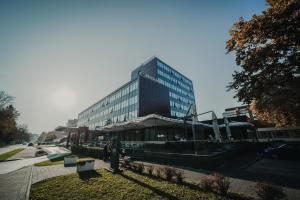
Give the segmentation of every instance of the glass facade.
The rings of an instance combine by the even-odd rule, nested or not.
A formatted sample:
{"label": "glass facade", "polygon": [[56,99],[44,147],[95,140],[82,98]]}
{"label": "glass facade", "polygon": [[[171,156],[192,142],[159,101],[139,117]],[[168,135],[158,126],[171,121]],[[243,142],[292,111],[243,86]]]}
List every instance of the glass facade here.
{"label": "glass facade", "polygon": [[[133,70],[131,77],[131,81],[99,101],[82,112],[78,116],[78,127],[85,126],[93,129],[110,124],[126,121],[140,116],[144,116],[148,114],[156,113],[164,116],[177,118],[185,116],[188,110],[190,105],[195,103],[195,100],[192,81],[157,58],[155,57]],[[142,79],[146,78],[152,81],[159,82],[158,87]],[[152,91],[154,87],[156,91]]]}
{"label": "glass facade", "polygon": [[171,116],[174,117],[183,117],[187,113],[189,106],[193,103],[195,103],[195,99],[194,94],[192,81],[188,79],[184,76],[175,70],[164,63],[158,60],[157,61],[157,80],[162,84],[169,88],[170,103],[171,111]]}
{"label": "glass facade", "polygon": [[102,99],[82,112],[78,116],[78,126],[86,126],[90,129],[94,129],[98,126],[100,127],[106,125],[126,121],[137,117],[138,113],[138,79],[130,82],[126,84],[111,94]]}

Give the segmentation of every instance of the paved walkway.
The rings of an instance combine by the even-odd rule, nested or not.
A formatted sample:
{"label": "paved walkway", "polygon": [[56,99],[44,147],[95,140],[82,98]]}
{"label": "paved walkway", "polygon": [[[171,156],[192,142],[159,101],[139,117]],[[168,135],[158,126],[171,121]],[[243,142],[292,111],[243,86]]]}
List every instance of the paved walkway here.
{"label": "paved walkway", "polygon": [[8,160],[22,159],[29,158],[34,158],[35,156],[36,148],[34,147],[25,147],[25,149],[9,158]]}
{"label": "paved walkway", "polygon": [[28,166],[21,169],[5,174],[0,175],[0,199],[7,200],[25,200],[27,191],[30,181],[32,166]]}
{"label": "paved walkway", "polygon": [[[34,166],[32,176],[32,184],[39,182],[43,180],[57,176],[70,174],[72,173],[76,173],[76,166],[68,167],[63,167],[65,166],[61,164],[59,165],[55,165],[39,167]],[[104,162],[101,160],[96,159],[94,168],[97,169],[98,169],[110,166],[109,165],[109,164]]]}

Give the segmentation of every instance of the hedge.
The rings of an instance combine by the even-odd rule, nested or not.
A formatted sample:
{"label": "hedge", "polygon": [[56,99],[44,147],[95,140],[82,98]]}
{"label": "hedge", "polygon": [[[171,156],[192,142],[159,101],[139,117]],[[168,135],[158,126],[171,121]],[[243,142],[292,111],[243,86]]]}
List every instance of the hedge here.
{"label": "hedge", "polygon": [[88,156],[94,158],[103,159],[103,150],[102,148],[90,147],[74,146],[72,146],[71,149],[72,153],[81,155]]}

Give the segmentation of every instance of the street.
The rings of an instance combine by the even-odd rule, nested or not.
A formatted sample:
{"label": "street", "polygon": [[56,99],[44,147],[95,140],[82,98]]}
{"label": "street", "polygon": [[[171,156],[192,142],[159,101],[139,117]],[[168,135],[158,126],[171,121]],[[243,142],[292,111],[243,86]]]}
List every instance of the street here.
{"label": "street", "polygon": [[11,151],[15,149],[21,148],[25,148],[26,146],[27,145],[17,144],[15,145],[11,145],[0,148],[0,154],[7,153],[5,152]]}
{"label": "street", "polygon": [[35,152],[38,150],[34,147],[30,147],[23,145],[13,145],[0,149],[0,152],[4,153],[18,148],[25,148],[24,150],[11,157],[8,161],[0,162],[0,191],[1,195],[0,199],[8,199],[25,200],[29,194],[29,190],[31,183],[31,178],[32,174],[33,164],[36,163],[48,160],[49,158],[53,158],[57,157],[70,153],[68,150],[60,147],[52,146],[46,146],[42,147],[49,155],[39,157],[35,157]]}
{"label": "street", "polygon": [[10,158],[11,161],[0,162],[0,174],[5,174],[22,168],[28,166],[32,165],[36,163],[48,160],[49,158],[53,158],[61,156],[63,154],[69,153],[70,152],[66,149],[60,147],[52,146],[48,146],[42,147],[48,154],[49,155],[39,157],[35,157],[34,155],[36,151],[36,147],[28,147],[24,145],[15,145],[8,147],[4,148],[0,148],[0,152],[5,152],[18,148],[25,148],[24,150]]}

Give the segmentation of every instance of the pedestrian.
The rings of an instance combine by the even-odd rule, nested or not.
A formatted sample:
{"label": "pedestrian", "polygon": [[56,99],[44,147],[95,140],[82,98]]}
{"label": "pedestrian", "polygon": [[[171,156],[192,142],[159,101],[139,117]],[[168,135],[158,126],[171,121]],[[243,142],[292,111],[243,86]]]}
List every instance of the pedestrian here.
{"label": "pedestrian", "polygon": [[108,145],[106,142],[103,149],[103,159],[105,163],[108,159]]}
{"label": "pedestrian", "polygon": [[112,145],[111,142],[109,142],[107,148],[107,159],[110,160],[111,158]]}

